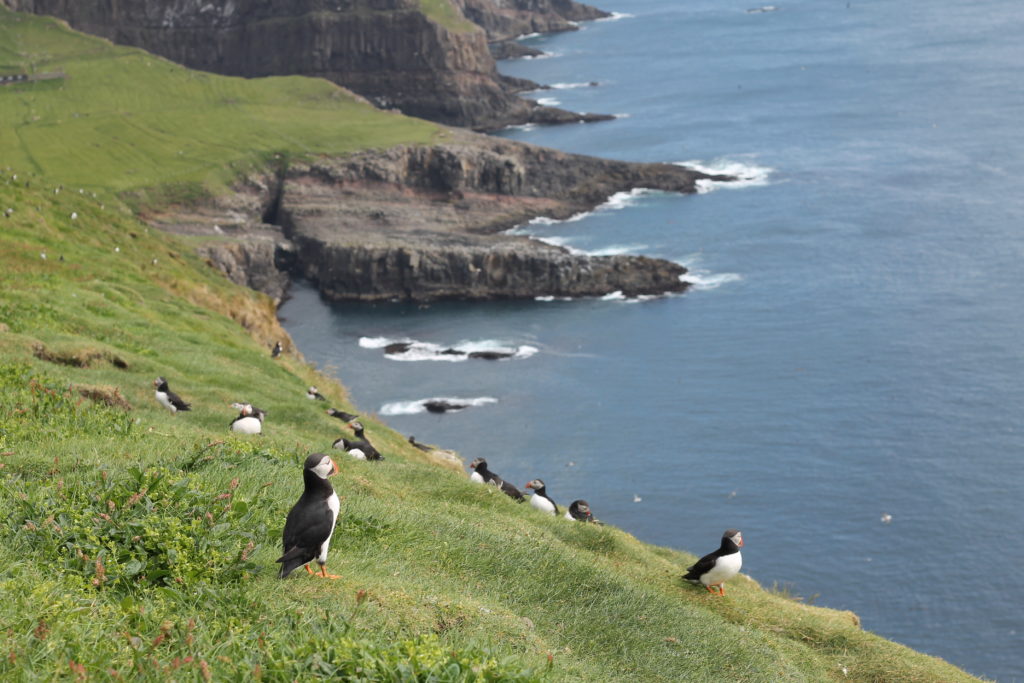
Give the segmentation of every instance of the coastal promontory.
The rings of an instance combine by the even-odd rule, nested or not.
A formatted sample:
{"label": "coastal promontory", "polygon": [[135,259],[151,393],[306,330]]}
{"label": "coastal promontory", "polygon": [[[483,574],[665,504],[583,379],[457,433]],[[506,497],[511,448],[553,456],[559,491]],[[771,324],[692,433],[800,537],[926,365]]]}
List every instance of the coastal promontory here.
{"label": "coastal promontory", "polygon": [[546,124],[602,120],[612,117],[542,106],[516,94],[537,85],[500,75],[489,47],[523,33],[576,29],[574,21],[604,17],[604,12],[567,0],[528,1],[466,0],[458,4],[402,0],[235,0],[218,4],[199,0],[148,0],[144,2],[85,0],[0,0],[12,9],[57,16],[75,28],[122,44],[140,47],[194,69],[235,76],[303,75],[326,78],[371,100],[376,106],[446,124],[486,130],[533,122]]}
{"label": "coastal promontory", "polygon": [[232,195],[204,208],[164,214],[153,220],[164,229],[215,238],[202,248],[210,259],[237,281],[278,297],[283,293],[281,272],[309,279],[329,299],[366,301],[604,296],[618,291],[627,296],[656,295],[684,291],[686,268],[668,260],[630,255],[592,256],[507,231],[539,216],[561,219],[595,208],[613,194],[639,187],[678,193],[693,193],[698,179],[729,180],[670,164],[621,162],[579,155],[450,129],[434,145],[408,145],[288,164],[275,175],[253,176]]}

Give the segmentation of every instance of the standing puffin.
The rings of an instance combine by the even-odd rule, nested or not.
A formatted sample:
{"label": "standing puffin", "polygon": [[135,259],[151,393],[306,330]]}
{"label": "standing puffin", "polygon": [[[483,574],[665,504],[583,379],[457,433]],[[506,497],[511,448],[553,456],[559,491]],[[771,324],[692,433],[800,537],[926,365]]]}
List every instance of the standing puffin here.
{"label": "standing puffin", "polygon": [[307,390],[306,397],[311,400],[327,401],[323,395],[319,393],[318,389],[314,386],[310,386]]}
{"label": "standing puffin", "polygon": [[525,502],[525,496],[516,487],[488,469],[487,461],[483,458],[477,458],[469,465],[472,472],[470,479],[472,482],[479,483],[491,484],[497,487],[504,493],[518,502]]}
{"label": "standing puffin", "polygon": [[527,484],[526,488],[535,490],[530,499],[530,503],[532,507],[552,515],[558,515],[559,509],[557,505],[551,498],[547,496],[544,482],[539,479],[534,479]]}
{"label": "standing puffin", "polygon": [[240,414],[230,424],[230,431],[246,434],[260,434],[262,430],[262,419],[263,411],[257,412],[251,404],[231,404],[240,408]]}
{"label": "standing puffin", "polygon": [[155,396],[159,403],[175,414],[179,411],[190,411],[190,404],[185,402],[182,398],[170,390],[166,378],[159,377],[154,380],[155,392]]}
{"label": "standing puffin", "polygon": [[[709,592],[720,596],[725,595],[724,582],[735,576],[741,570],[742,562],[740,548],[744,545],[741,532],[735,529],[729,529],[724,532],[719,549],[703,557],[690,567],[683,578],[693,583],[699,583],[705,586]],[[717,587],[718,591],[713,590]]]}
{"label": "standing puffin", "polygon": [[565,519],[584,522],[596,522],[590,509],[588,503],[584,500],[575,500],[570,505],[565,515]]}
{"label": "standing puffin", "polygon": [[283,533],[283,555],[275,561],[281,564],[279,578],[285,578],[298,567],[305,565],[307,572],[316,575],[308,566],[315,558],[320,566],[319,577],[336,579],[340,577],[326,573],[326,563],[329,544],[337,519],[340,507],[339,499],[327,478],[338,472],[337,465],[329,455],[314,452],[306,458],[303,471],[304,489],[301,497],[288,513]]}
{"label": "standing puffin", "polygon": [[271,353],[271,357],[276,359],[280,356],[283,350],[282,344],[278,341],[276,341]]}

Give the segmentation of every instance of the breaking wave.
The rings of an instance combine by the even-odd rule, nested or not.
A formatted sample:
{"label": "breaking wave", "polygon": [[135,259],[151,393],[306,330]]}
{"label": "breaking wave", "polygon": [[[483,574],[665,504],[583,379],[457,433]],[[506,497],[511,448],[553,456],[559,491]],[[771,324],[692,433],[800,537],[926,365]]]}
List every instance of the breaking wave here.
{"label": "breaking wave", "polygon": [[426,412],[444,413],[451,412],[458,412],[469,407],[474,407],[497,403],[498,399],[491,397],[461,398],[454,397],[434,397],[411,401],[404,401],[385,403],[380,410],[380,414],[386,416],[419,414]]}
{"label": "breaking wave", "polygon": [[675,162],[675,165],[684,166],[705,173],[713,175],[730,175],[736,177],[736,181],[718,181],[703,179],[695,181],[698,193],[704,194],[720,188],[735,189],[769,184],[769,176],[775,170],[769,167],[727,159],[720,158],[706,162],[698,160]]}
{"label": "breaking wave", "polygon": [[386,358],[397,361],[413,362],[420,361],[436,361],[459,362],[473,359],[488,360],[525,359],[537,353],[539,348],[528,345],[512,345],[505,342],[494,340],[463,341],[451,346],[447,346],[405,338],[397,339],[382,337],[360,337],[359,342],[360,347],[372,349],[384,349]]}

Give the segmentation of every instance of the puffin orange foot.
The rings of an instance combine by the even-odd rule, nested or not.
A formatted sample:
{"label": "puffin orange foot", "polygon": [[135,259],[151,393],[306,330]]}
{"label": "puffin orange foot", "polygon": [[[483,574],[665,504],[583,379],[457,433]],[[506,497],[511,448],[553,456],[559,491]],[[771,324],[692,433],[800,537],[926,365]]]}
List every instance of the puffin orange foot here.
{"label": "puffin orange foot", "polygon": [[319,576],[323,578],[334,579],[339,579],[342,578],[338,575],[328,574],[326,571],[326,566],[321,564],[321,571]]}
{"label": "puffin orange foot", "polygon": [[304,567],[307,572],[308,573],[312,575],[316,575],[307,563]]}

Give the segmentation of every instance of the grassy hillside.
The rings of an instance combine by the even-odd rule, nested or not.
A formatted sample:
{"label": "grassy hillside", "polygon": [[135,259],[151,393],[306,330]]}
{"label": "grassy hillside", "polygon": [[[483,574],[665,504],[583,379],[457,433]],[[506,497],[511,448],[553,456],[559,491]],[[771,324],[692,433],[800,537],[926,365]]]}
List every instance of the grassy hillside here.
{"label": "grassy hillside", "polygon": [[[26,135],[24,119],[13,148],[4,137],[0,172],[0,596],[0,679],[289,680],[334,676],[349,680],[974,681],[955,667],[860,630],[853,614],[803,605],[740,576],[721,599],[679,581],[694,556],[645,544],[619,530],[549,518],[435,462],[371,416],[364,416],[368,433],[388,459],[374,464],[341,457],[334,484],[343,501],[328,568],[342,577],[334,582],[297,574],[285,582],[274,577],[284,516],[301,491],[301,464],[308,452],[327,450],[342,426],[303,395],[315,383],[335,407],[353,410],[343,387],[318,374],[291,349],[277,361],[268,356],[272,341],[286,338],[266,297],[234,286],[194,256],[181,240],[150,230],[110,196],[117,191],[184,179],[225,184],[231,176],[197,145],[194,166],[175,165],[162,156],[196,138],[167,132],[158,145],[128,123],[161,119],[145,104],[178,87],[206,94],[180,110],[200,132],[223,105],[211,93],[217,88],[236,88],[234,107],[255,113],[276,107],[264,88],[336,92],[331,86],[294,79],[244,82],[192,74],[135,51],[122,51],[42,21],[0,12],[0,51],[56,55],[74,78],[119,71],[110,62],[159,63],[165,74],[136,85],[139,111],[119,100],[116,114],[97,100],[90,121],[106,119],[117,133],[130,136],[140,172],[135,178],[102,151],[91,174],[91,154],[63,156],[42,136]],[[381,114],[398,129],[389,131],[367,110],[365,135],[326,123],[322,148],[314,133],[324,111],[279,99],[280,119],[307,138],[273,137],[262,122],[239,132],[230,157],[255,164],[261,151],[340,151],[341,140],[379,144],[414,130],[430,134],[427,125]],[[19,107],[53,114],[51,135],[78,150],[81,137],[103,147],[104,129],[63,118],[78,102],[70,79],[62,86],[0,92],[0,117],[6,122]],[[232,437],[227,430],[236,400],[247,400],[269,412],[264,436]],[[159,374],[194,407],[174,417],[155,402],[151,382]],[[164,125],[181,133],[190,126],[167,114]]]}
{"label": "grassy hillside", "polygon": [[199,185],[216,191],[272,154],[341,154],[359,149],[429,141],[439,130],[433,123],[379,111],[347,91],[324,80],[295,77],[256,79],[233,78],[189,70],[135,48],[120,47],[70,30],[55,20],[12,12],[0,7],[0,73],[64,72],[67,78],[0,87],[0,147],[3,164],[41,173],[55,181],[89,189],[103,188],[121,191],[171,183]]}

